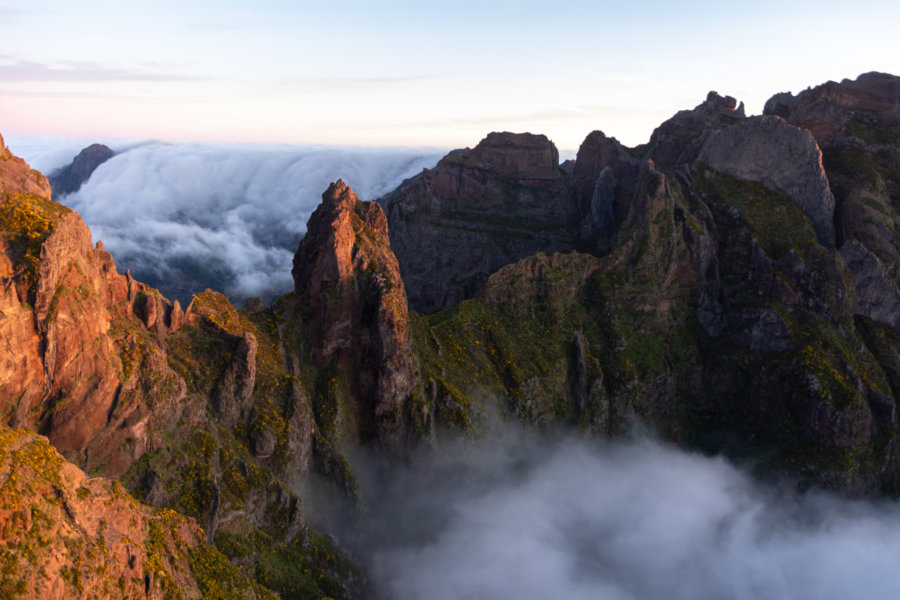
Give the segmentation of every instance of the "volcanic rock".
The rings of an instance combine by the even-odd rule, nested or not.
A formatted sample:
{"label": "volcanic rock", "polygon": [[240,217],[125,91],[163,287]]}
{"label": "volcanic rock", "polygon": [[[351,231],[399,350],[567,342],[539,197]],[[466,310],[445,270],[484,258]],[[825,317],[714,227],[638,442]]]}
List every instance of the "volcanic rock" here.
{"label": "volcanic rock", "polygon": [[558,151],[546,137],[531,134],[491,133],[474,148],[450,153],[433,169],[427,169],[379,201],[384,207],[390,227],[391,245],[397,256],[412,309],[429,312],[475,295],[491,273],[500,267],[534,253],[571,250],[575,246],[568,226],[573,217],[567,181],[558,165]]}
{"label": "volcanic rock", "polygon": [[795,96],[788,92],[777,94],[768,100],[764,107],[764,114],[779,116],[798,126],[809,130],[817,139],[843,131],[858,112],[878,112],[881,117],[896,120],[900,117],[900,78],[890,74],[871,72],[860,75],[856,80],[845,79],[838,83],[832,81],[816,87],[808,89]]}
{"label": "volcanic rock", "polygon": [[811,133],[791,126],[778,117],[752,117],[725,128],[710,132],[702,146],[696,160],[707,164],[717,171],[750,181],[758,181],[768,187],[791,197],[814,224],[819,241],[827,247],[834,247],[835,237],[833,224],[834,200],[822,163],[822,155]]}
{"label": "volcanic rock", "polygon": [[309,308],[306,326],[310,337],[318,342],[311,349],[312,364],[317,369],[331,373],[329,386],[339,395],[346,394],[350,404],[333,416],[337,430],[345,429],[358,439],[376,439],[385,449],[400,452],[408,432],[409,393],[417,385],[417,365],[413,354],[406,294],[397,259],[391,250],[387,220],[381,207],[373,202],[361,202],[351,188],[340,180],[331,184],[322,197],[322,202],[309,219],[306,234],[296,253],[292,272],[297,292]]}
{"label": "volcanic rock", "polygon": [[[200,598],[208,584],[203,569],[193,569],[201,555],[207,560],[226,560],[216,549],[203,546],[203,534],[195,522],[170,511],[159,511],[140,504],[127,494],[118,482],[86,477],[85,473],[62,458],[42,436],[0,426],[0,484],[3,494],[0,504],[0,545],[3,577],[0,581],[0,595],[11,600],[29,598],[52,600],[84,597],[85,590],[107,597],[146,598],[160,600],[171,597]],[[244,575],[236,582],[235,591],[249,592],[253,585]]]}
{"label": "volcanic rock", "polygon": [[83,149],[74,158],[70,164],[56,171],[49,176],[49,182],[54,194],[59,197],[77,192],[99,166],[114,156],[115,154],[110,148],[102,144],[95,143]]}
{"label": "volcanic rock", "polygon": [[645,157],[653,160],[655,167],[663,171],[668,170],[678,165],[690,164],[695,160],[707,132],[729,126],[745,118],[743,103],[735,107],[736,100],[729,96],[723,97],[711,90],[704,102],[692,109],[681,111],[655,129],[644,152]]}

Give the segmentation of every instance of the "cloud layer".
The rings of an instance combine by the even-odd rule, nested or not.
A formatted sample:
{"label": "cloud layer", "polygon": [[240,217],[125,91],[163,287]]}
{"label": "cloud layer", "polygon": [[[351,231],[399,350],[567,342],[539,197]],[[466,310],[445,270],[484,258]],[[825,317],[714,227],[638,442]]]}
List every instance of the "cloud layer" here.
{"label": "cloud layer", "polygon": [[[152,142],[141,144],[108,144],[120,153],[99,167],[77,193],[57,199],[77,210],[116,260],[120,270],[130,269],[135,277],[161,289],[165,295],[186,301],[192,293],[208,287],[222,291],[238,303],[253,295],[269,298],[294,288],[290,273],[292,257],[305,230],[306,222],[330,182],[342,178],[365,199],[374,199],[395,188],[402,180],[434,165],[445,151],[390,148],[374,149],[324,147],[170,144]],[[47,173],[68,163],[78,150],[63,153],[57,140],[10,140],[11,149]]]}
{"label": "cloud layer", "polygon": [[370,472],[362,490],[378,520],[361,542],[352,532],[339,533],[365,560],[379,596],[400,599],[458,600],[472,598],[648,600],[779,599],[897,599],[900,594],[895,558],[900,554],[900,507],[893,503],[874,504],[840,499],[820,493],[798,495],[761,486],[726,461],[690,454],[647,439],[610,444],[574,440],[540,441],[521,434],[508,434],[491,443],[473,446],[472,440],[447,449],[407,470]]}

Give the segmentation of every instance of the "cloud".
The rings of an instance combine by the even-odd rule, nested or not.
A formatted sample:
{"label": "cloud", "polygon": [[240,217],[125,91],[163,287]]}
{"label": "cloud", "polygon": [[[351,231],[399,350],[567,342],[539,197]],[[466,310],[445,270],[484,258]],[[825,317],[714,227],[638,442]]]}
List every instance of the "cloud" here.
{"label": "cloud", "polygon": [[7,83],[20,82],[100,82],[121,81],[166,82],[201,81],[205,78],[177,74],[159,70],[148,71],[137,68],[125,68],[84,61],[64,61],[53,64],[30,61],[7,56],[0,58],[0,79]]}
{"label": "cloud", "polygon": [[[507,432],[481,444],[469,440],[445,446],[406,469],[360,467],[363,497],[374,519],[362,536],[333,522],[338,538],[364,561],[380,598],[448,600],[474,598],[651,600],[776,599],[838,600],[847,598],[894,599],[900,597],[900,579],[896,574],[896,557],[900,551],[900,506],[893,502],[873,503],[851,501],[816,492],[803,495],[759,484],[723,459],[694,455],[645,438],[611,444],[580,439],[543,440],[519,432]],[[315,511],[314,497],[308,495],[306,506]]]}
{"label": "cloud", "polygon": [[[166,296],[187,302],[192,294],[208,287],[224,292],[238,305],[250,296],[273,297],[292,289],[291,262],[309,217],[330,182],[343,178],[364,199],[374,199],[394,189],[402,180],[434,165],[446,151],[396,148],[379,149],[293,146],[135,143],[108,143],[118,154],[100,166],[77,193],[56,199],[74,208],[113,255],[120,270],[129,269],[136,278],[160,289]],[[36,161],[47,173],[68,163],[78,150],[67,144],[68,158],[61,161],[60,140],[16,138],[9,142],[27,161]]]}

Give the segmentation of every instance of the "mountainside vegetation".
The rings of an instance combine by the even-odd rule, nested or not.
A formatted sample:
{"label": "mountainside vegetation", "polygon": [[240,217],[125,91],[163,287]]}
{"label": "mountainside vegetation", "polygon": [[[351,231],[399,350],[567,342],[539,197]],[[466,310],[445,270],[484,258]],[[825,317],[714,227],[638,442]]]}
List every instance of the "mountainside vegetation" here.
{"label": "mountainside vegetation", "polygon": [[900,392],[900,77],[874,73],[769,100],[764,115],[747,117],[734,99],[716,94],[662,124],[644,147],[627,148],[597,130],[586,137],[573,168],[562,168],[551,140],[532,134],[492,133],[473,149],[456,151],[377,202],[364,202],[341,180],[326,189],[293,261],[294,289],[267,305],[254,301],[239,309],[216,290],[197,294],[186,308],[119,270],[76,213],[53,201],[46,179],[0,145],[0,593],[10,598],[361,598],[371,594],[364,571],[335,540],[308,524],[301,490],[313,479],[366,515],[353,458],[358,448],[392,462],[409,461],[422,446],[439,453],[447,436],[489,436],[495,419],[515,421],[535,430],[612,438],[644,426],[685,447],[752,460],[759,475],[865,498],[900,494],[897,403]]}

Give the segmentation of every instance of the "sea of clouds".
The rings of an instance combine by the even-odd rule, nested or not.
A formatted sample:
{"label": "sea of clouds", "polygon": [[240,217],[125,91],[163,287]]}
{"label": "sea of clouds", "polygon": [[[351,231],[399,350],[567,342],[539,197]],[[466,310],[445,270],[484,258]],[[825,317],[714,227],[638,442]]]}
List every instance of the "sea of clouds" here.
{"label": "sea of clouds", "polygon": [[[364,199],[377,199],[426,167],[433,167],[447,151],[438,149],[325,147],[321,146],[251,145],[102,141],[118,153],[99,167],[77,193],[55,199],[77,210],[91,229],[95,240],[100,240],[113,255],[121,272],[128,268],[137,279],[159,288],[165,295],[186,302],[192,294],[208,287],[224,292],[238,305],[252,295],[269,299],[294,288],[290,272],[293,256],[306,228],[306,222],[330,182],[342,179]],[[13,152],[47,175],[71,162],[76,153],[96,140],[70,140],[42,138],[12,138],[5,140]]]}
{"label": "sea of clouds", "polygon": [[[894,502],[853,501],[815,490],[800,494],[793,487],[760,483],[724,459],[689,453],[643,435],[612,443],[572,437],[544,439],[510,428],[484,441],[463,440],[450,443],[402,468],[356,463],[362,499],[373,519],[366,525],[339,516],[318,525],[331,531],[366,567],[378,597],[399,600],[460,600],[478,598],[629,600],[844,600],[848,598],[895,600],[900,597],[897,558],[900,554],[900,506]],[[309,493],[304,498],[314,523],[321,501]]]}

